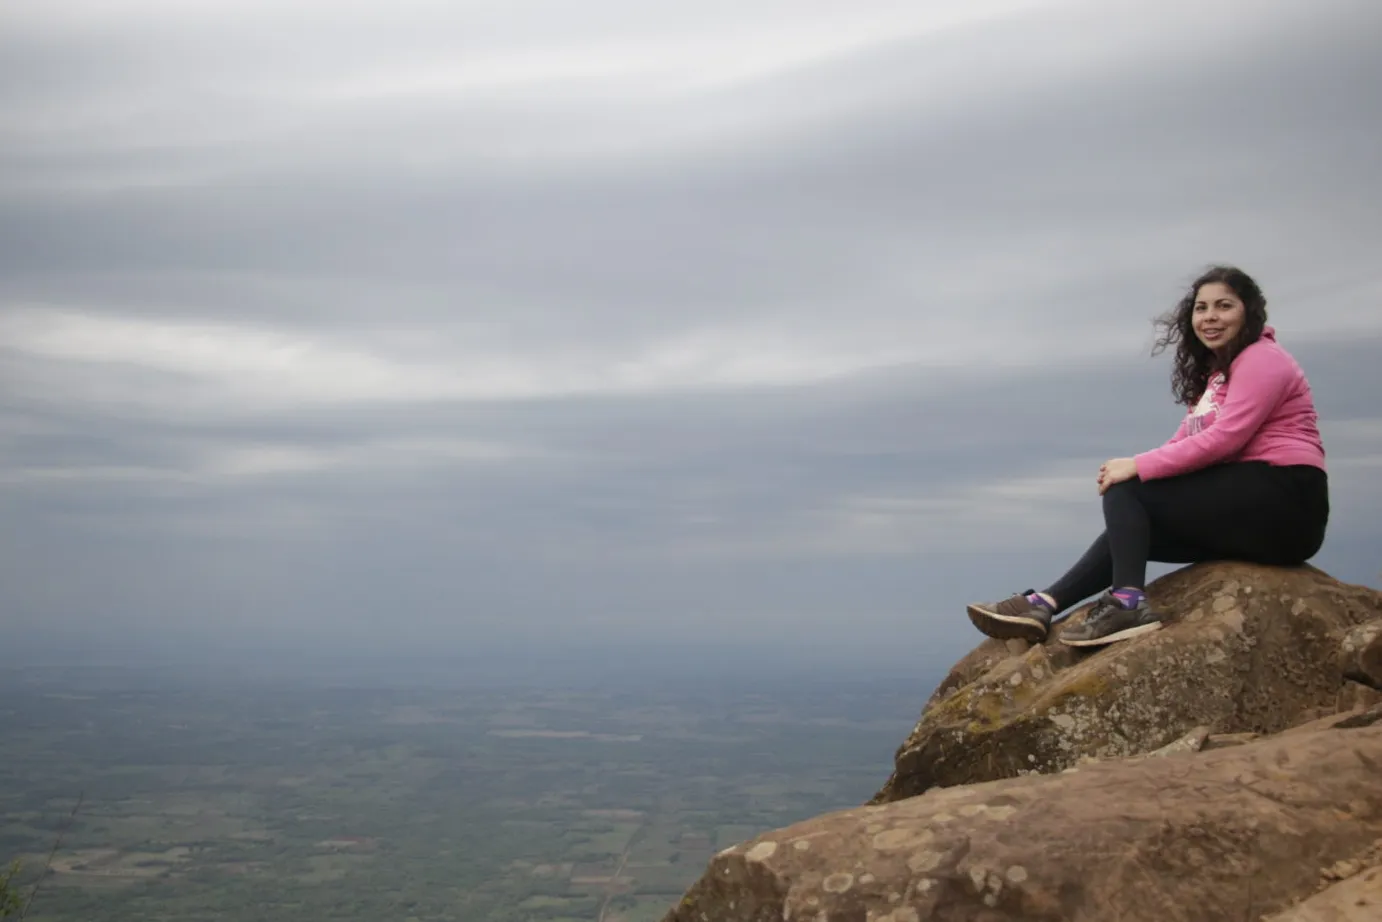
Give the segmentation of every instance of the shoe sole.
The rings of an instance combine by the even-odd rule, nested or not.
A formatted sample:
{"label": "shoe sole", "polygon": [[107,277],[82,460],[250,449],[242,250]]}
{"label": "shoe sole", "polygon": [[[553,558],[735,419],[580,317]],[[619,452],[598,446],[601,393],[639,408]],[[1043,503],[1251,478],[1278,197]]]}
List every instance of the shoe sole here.
{"label": "shoe sole", "polygon": [[1040,620],[1003,615],[980,606],[968,605],[967,612],[970,620],[979,631],[987,636],[997,639],[1022,639],[1034,643],[1041,643],[1046,639],[1049,629]]}
{"label": "shoe sole", "polygon": [[1068,640],[1060,637],[1060,642],[1068,646],[1081,647],[1101,646],[1123,640],[1129,639],[1156,631],[1162,628],[1163,624],[1159,621],[1148,624],[1130,628],[1102,637],[1085,640]]}

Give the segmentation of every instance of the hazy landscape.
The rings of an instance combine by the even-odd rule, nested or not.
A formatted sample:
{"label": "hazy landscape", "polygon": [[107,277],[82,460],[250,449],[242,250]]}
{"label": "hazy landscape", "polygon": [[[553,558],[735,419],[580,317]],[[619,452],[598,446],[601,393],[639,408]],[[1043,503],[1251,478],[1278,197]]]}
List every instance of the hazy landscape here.
{"label": "hazy landscape", "polygon": [[660,918],[718,850],[764,830],[863,801],[879,786],[928,689],[925,681],[763,680],[752,684],[684,681],[579,689],[492,687],[439,689],[217,683],[124,678],[103,683],[17,669],[0,682],[0,858],[23,857],[30,882],[81,794],[85,798],[29,916],[30,920],[414,920],[651,922]]}

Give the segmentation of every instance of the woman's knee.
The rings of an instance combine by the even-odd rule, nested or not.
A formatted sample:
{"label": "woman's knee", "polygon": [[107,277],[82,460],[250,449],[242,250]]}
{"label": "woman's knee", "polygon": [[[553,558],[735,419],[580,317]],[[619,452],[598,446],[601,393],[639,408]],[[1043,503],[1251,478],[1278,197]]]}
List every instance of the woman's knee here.
{"label": "woman's knee", "polygon": [[1140,492],[1141,482],[1135,479],[1115,484],[1107,488],[1103,494],[1102,499],[1103,507],[1106,514],[1111,510],[1126,508],[1131,504],[1140,504]]}

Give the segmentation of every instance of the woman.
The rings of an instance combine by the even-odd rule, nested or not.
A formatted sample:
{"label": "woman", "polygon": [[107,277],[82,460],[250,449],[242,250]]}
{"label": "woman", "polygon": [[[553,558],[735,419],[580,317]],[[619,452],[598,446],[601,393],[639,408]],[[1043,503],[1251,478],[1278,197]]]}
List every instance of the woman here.
{"label": "woman", "polygon": [[1000,602],[968,605],[969,616],[979,630],[992,637],[1044,641],[1053,617],[1093,594],[1103,593],[1083,622],[1062,632],[1058,639],[1073,646],[1099,646],[1159,629],[1162,617],[1148,607],[1145,589],[1147,561],[1190,563],[1224,558],[1273,565],[1299,565],[1314,555],[1323,543],[1329,512],[1325,456],[1309,385],[1299,366],[1267,326],[1266,300],[1256,282],[1235,267],[1215,267],[1198,279],[1176,309],[1161,319],[1162,335],[1153,354],[1176,345],[1172,392],[1190,410],[1171,440],[1158,449],[1105,462],[1097,473],[1106,529],[1070,571],[1044,591],[1022,593]]}

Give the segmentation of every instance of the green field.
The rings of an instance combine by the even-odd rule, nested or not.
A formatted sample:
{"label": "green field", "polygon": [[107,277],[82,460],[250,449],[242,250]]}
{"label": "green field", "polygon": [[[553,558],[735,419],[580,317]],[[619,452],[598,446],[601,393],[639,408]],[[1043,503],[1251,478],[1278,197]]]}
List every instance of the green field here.
{"label": "green field", "polygon": [[21,857],[29,885],[80,793],[85,798],[29,916],[30,922],[145,922],[399,919],[414,922],[655,922],[699,874],[715,851],[774,827],[863,801],[886,777],[893,749],[909,728],[925,689],[917,687],[598,691],[441,691],[285,688],[269,689],[117,688],[74,695],[52,679],[0,685],[0,861]]}

